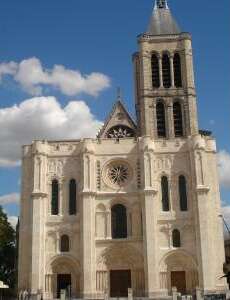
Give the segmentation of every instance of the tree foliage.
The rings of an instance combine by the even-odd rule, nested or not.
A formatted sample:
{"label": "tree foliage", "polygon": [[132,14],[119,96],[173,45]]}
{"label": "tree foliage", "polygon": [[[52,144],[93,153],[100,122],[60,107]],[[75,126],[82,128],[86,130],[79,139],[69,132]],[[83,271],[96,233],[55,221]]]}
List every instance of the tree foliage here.
{"label": "tree foliage", "polygon": [[9,285],[10,288],[14,288],[16,283],[16,248],[16,233],[14,229],[8,221],[7,215],[4,212],[1,206],[0,207],[0,281],[2,281],[6,284]]}

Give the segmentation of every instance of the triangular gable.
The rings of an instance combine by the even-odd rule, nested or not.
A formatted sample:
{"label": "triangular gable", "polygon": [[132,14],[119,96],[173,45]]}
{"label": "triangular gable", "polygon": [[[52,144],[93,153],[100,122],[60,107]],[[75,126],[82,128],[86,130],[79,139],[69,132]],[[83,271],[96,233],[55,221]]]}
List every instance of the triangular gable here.
{"label": "triangular gable", "polygon": [[133,130],[134,133],[136,137],[136,134],[137,128],[135,123],[125,108],[123,104],[120,100],[118,100],[113,107],[113,108],[109,116],[103,126],[98,135],[99,138],[106,138],[108,137],[107,134],[111,128],[113,128],[120,125],[121,126],[125,126]]}

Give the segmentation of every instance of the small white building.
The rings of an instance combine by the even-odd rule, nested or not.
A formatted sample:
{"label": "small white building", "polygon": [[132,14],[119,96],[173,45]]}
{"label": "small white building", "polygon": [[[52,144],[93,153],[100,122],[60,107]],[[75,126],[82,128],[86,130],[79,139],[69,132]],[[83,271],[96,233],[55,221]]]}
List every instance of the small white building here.
{"label": "small white building", "polygon": [[173,18],[166,2],[162,0],[156,2],[148,31],[138,37],[138,52],[133,55],[135,86],[136,124],[129,115],[119,98],[97,138],[67,141],[35,141],[30,145],[24,146],[23,150],[19,261],[19,290],[27,289],[33,293],[42,290],[44,299],[59,297],[61,289],[69,287],[73,296],[91,299],[103,298],[106,291],[112,297],[126,297],[128,288],[132,288],[134,297],[143,296],[159,299],[169,296],[174,286],[183,294],[190,294],[199,286],[205,294],[225,291],[227,287],[223,274],[224,248],[222,219],[220,217],[220,200],[217,170],[215,141],[209,132],[199,131],[198,124],[191,35],[182,31]]}

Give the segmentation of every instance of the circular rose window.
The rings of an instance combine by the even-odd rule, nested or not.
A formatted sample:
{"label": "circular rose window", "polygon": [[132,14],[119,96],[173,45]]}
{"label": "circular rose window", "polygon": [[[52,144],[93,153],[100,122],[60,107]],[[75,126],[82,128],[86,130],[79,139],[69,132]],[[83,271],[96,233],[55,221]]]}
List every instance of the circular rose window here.
{"label": "circular rose window", "polygon": [[118,162],[113,162],[108,165],[106,169],[106,176],[107,181],[114,186],[121,187],[126,185],[130,179],[131,177],[131,170],[129,166],[126,162],[120,161]]}

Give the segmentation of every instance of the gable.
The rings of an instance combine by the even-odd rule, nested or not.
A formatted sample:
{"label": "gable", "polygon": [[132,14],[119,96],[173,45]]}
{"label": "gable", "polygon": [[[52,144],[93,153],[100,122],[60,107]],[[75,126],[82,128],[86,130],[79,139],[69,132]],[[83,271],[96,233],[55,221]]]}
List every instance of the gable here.
{"label": "gable", "polygon": [[119,138],[132,137],[136,136],[136,132],[137,130],[135,122],[133,120],[128,113],[124,106],[120,100],[118,100],[115,104],[109,116],[101,130],[98,135],[99,138]]}

